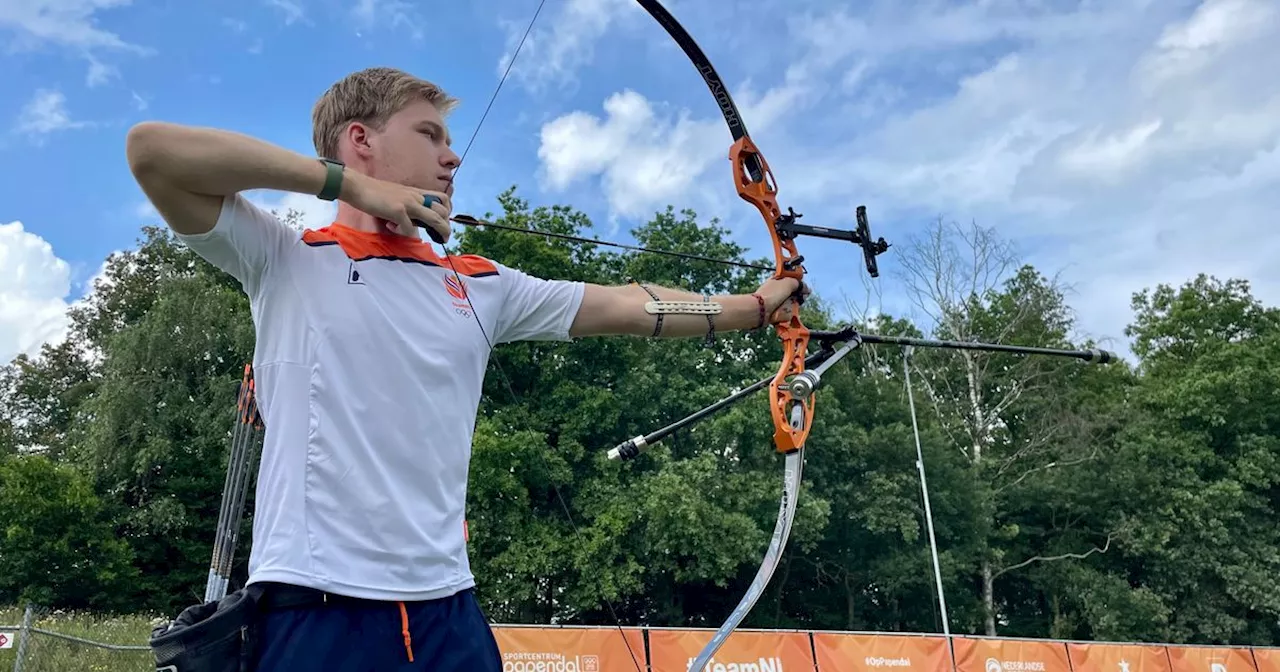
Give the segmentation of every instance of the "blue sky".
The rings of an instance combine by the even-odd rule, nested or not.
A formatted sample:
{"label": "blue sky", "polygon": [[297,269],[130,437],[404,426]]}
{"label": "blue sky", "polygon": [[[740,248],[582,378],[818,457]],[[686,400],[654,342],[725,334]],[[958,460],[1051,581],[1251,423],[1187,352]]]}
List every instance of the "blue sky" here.
{"label": "blue sky", "polygon": [[[849,228],[856,205],[866,204],[874,232],[896,246],[880,258],[882,278],[868,281],[856,248],[814,238],[800,241],[815,289],[843,310],[918,314],[902,265],[909,242],[937,219],[992,227],[1026,259],[1069,285],[1082,332],[1122,349],[1131,293],[1161,282],[1181,283],[1200,271],[1251,280],[1256,294],[1272,304],[1280,299],[1279,236],[1273,225],[1280,200],[1280,77],[1280,7],[1270,0],[945,1],[721,0],[714,3],[669,0],[668,7],[695,37],[732,89],[749,129],[773,167],[782,203],[806,214],[804,222]],[[233,129],[311,155],[309,115],[313,102],[336,78],[359,68],[390,64],[436,82],[464,101],[449,121],[457,146],[464,146],[538,3],[534,0],[414,3],[391,0],[241,0],[213,3],[112,0],[0,0],[0,151],[7,167],[0,194],[0,362],[63,334],[66,307],[81,296],[109,253],[134,246],[140,226],[158,221],[129,175],[123,152],[125,132],[134,122],[155,119]],[[548,0],[459,177],[454,211],[476,214],[495,209],[494,195],[512,183],[534,204],[570,203],[594,217],[600,237],[615,239],[668,204],[720,218],[753,253],[766,253],[767,237],[753,208],[735,197],[726,155],[730,138],[703,81],[658,24],[631,0]],[[326,225],[332,207],[305,195],[260,194],[262,203],[304,210],[308,227]]]}

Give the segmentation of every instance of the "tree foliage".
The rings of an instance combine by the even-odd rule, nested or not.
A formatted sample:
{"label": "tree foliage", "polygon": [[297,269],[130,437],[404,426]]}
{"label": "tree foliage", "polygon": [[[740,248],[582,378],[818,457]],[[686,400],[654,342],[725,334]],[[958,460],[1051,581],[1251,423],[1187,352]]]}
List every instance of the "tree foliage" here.
{"label": "tree foliage", "polygon": [[[1267,645],[1280,643],[1280,514],[1280,311],[1260,304],[1244,281],[1199,276],[1180,287],[1160,286],[1133,297],[1132,361],[1097,368],[1066,360],[918,349],[908,358],[952,631],[990,634]],[[500,345],[494,353],[476,426],[468,510],[471,560],[488,613],[499,622],[633,624],[709,626],[721,623],[750,583],[773,528],[781,475],[764,395],[748,398],[623,464],[605,460],[605,451],[624,439],[656,429],[777,370],[777,338],[766,332],[718,333],[715,342],[618,337]],[[0,602],[33,599],[55,606],[174,613],[202,595],[230,444],[236,386],[255,339],[247,302],[235,280],[195,256],[164,230],[151,228],[133,249],[110,258],[104,281],[73,312],[69,339],[0,368]],[[808,448],[805,482],[790,547],[746,627],[941,631],[900,347],[864,346],[826,375]],[[1037,269],[1019,262],[990,231],[939,228],[903,253],[922,320],[880,314],[866,331],[1083,349],[1064,288]],[[716,264],[613,251],[561,239],[479,228],[463,232],[460,246],[536,275],[618,285],[633,279],[712,294],[751,292],[765,277]],[[632,233],[640,244],[747,262],[719,225],[669,208]],[[551,233],[591,235],[591,221],[569,207],[531,208],[511,191],[501,194],[497,223]],[[806,304],[805,322],[818,329],[836,322],[817,296]],[[235,581],[243,581],[251,527],[245,520]]]}

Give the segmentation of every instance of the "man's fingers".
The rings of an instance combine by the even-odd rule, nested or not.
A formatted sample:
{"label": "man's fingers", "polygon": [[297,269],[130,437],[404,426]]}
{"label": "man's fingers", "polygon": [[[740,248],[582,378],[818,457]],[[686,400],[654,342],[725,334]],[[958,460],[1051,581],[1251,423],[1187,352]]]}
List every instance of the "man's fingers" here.
{"label": "man's fingers", "polygon": [[407,213],[398,216],[394,219],[383,220],[384,224],[390,232],[406,234],[414,229],[413,222]]}
{"label": "man's fingers", "polygon": [[434,209],[429,207],[417,206],[411,211],[411,217],[436,233],[430,237],[440,243],[446,242],[451,237],[451,227],[446,216],[443,216]]}
{"label": "man's fingers", "polygon": [[431,215],[417,219],[418,223],[425,225],[432,240],[438,243],[443,244],[448,241],[451,236],[452,231],[447,221],[443,221],[434,212]]}
{"label": "man's fingers", "polygon": [[429,191],[422,194],[422,205],[439,215],[444,221],[448,220],[452,213],[452,206],[451,201],[447,195],[439,192],[433,192]]}
{"label": "man's fingers", "polygon": [[452,206],[451,199],[448,194],[442,192],[430,191],[423,192],[423,204],[438,212],[446,218],[452,214]]}
{"label": "man's fingers", "polygon": [[422,204],[419,211],[422,215],[417,218],[429,227],[432,239],[442,244],[451,237],[451,227],[449,221],[451,213],[451,202],[445,193],[427,191],[422,196]]}
{"label": "man's fingers", "polygon": [[808,296],[805,283],[798,281],[798,286],[797,288],[790,297],[791,301],[797,306],[802,305]]}
{"label": "man's fingers", "polygon": [[441,244],[447,243],[451,236],[451,228],[446,220],[438,223],[435,222],[431,223],[432,230],[438,235],[431,235],[432,239]]}

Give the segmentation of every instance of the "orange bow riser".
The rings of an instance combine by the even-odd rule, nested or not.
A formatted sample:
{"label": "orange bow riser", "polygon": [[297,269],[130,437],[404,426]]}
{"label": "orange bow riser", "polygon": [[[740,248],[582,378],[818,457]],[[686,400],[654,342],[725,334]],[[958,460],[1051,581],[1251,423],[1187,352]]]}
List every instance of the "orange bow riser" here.
{"label": "orange bow riser", "polygon": [[[812,426],[814,398],[811,394],[803,400],[793,399],[789,389],[789,380],[803,371],[809,343],[809,331],[801,321],[799,299],[792,297],[796,304],[788,320],[772,324],[784,347],[781,365],[770,385],[770,410],[774,428],[774,446],[777,451],[784,454],[792,452],[803,446]],[[729,157],[732,163],[736,187],[741,198],[755,206],[768,226],[775,254],[775,279],[792,278],[803,284],[805,272],[792,235],[778,225],[785,220],[776,200],[777,188],[767,161],[749,136],[743,135],[731,147]]]}

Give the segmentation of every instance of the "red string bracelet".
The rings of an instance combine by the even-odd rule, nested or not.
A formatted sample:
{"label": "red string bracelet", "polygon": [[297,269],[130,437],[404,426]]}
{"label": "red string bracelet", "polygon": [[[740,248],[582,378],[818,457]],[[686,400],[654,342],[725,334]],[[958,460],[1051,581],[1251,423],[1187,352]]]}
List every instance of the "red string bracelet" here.
{"label": "red string bracelet", "polygon": [[757,293],[753,293],[751,296],[755,298],[758,304],[759,320],[755,329],[760,329],[764,327],[766,319],[765,308],[765,304],[763,298]]}

